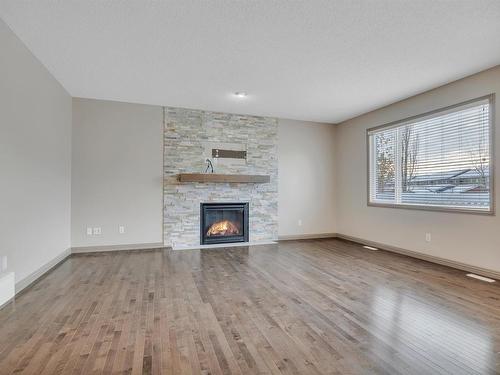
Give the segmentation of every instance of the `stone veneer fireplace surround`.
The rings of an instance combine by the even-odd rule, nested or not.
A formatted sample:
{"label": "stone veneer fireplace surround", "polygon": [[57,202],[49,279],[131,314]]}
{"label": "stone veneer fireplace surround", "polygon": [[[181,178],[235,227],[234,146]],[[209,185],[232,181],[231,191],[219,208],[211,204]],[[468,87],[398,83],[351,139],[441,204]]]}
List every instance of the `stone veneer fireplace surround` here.
{"label": "stone veneer fireplace surround", "polygon": [[[278,170],[277,147],[277,119],[271,118],[212,112],[168,107],[164,107],[164,244],[175,249],[190,248],[200,246],[200,204],[214,202],[220,203],[249,202],[249,243],[255,243],[277,240]],[[246,160],[237,159],[213,160],[216,173],[224,174],[269,175],[269,182],[259,183],[181,182],[177,177],[182,173],[199,173],[204,171],[206,167],[205,159],[211,156],[213,147],[246,152]]]}

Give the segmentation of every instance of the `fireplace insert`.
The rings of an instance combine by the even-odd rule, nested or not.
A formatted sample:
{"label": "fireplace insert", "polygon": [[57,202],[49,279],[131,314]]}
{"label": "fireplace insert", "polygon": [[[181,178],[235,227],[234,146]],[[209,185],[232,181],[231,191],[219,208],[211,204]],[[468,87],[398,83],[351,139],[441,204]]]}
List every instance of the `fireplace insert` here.
{"label": "fireplace insert", "polygon": [[248,231],[249,225],[249,202],[241,203],[201,203],[200,229],[200,244],[207,244],[234,243],[237,242],[248,242],[249,235]]}

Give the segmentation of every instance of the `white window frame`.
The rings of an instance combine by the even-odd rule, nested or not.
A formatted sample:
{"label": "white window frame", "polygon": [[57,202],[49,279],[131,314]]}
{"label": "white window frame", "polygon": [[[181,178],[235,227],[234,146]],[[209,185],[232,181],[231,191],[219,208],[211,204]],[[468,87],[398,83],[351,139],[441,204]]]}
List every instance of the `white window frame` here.
{"label": "white window frame", "polygon": [[[463,213],[486,215],[495,215],[495,185],[494,181],[495,161],[495,94],[491,94],[453,105],[396,121],[378,126],[373,127],[366,130],[366,155],[367,161],[366,165],[367,169],[366,177],[367,195],[367,206],[377,207],[407,209],[448,212]],[[381,202],[371,201],[372,194],[376,186],[370,186],[371,169],[374,172],[374,167],[375,159],[372,154],[374,147],[370,133],[376,130],[382,130],[386,128],[395,128],[409,122],[421,120],[425,117],[430,117],[442,115],[446,112],[452,112],[460,107],[462,107],[486,100],[489,102],[489,153],[490,157],[489,166],[489,185],[490,203],[489,210],[485,210],[474,208],[467,209],[462,207],[454,208],[450,206],[427,205],[421,204],[412,204]],[[395,202],[402,202],[397,196],[399,189],[397,189],[399,173],[395,173]],[[399,158],[396,158],[396,163],[400,162]],[[396,147],[400,143],[396,141]],[[396,165],[396,170],[399,170]]]}

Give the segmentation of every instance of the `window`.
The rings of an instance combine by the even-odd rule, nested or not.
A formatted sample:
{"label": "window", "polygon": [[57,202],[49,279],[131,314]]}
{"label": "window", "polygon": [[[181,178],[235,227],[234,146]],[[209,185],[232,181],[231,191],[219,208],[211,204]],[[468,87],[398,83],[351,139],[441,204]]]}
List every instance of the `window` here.
{"label": "window", "polygon": [[371,129],[367,131],[368,140],[369,204],[398,207],[465,211],[493,213],[492,189],[493,184],[492,163],[493,158],[491,141],[492,127],[492,111],[494,95],[482,98],[441,110]]}

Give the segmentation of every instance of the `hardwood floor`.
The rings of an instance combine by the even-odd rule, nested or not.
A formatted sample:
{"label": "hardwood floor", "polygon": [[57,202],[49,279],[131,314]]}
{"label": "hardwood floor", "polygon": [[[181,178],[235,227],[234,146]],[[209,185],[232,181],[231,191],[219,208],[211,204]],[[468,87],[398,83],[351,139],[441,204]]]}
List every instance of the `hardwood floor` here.
{"label": "hardwood floor", "polygon": [[500,374],[500,287],[464,277],[464,272],[386,252],[365,250],[360,245],[336,239],[281,242],[275,245],[221,249],[177,251],[115,252],[71,257],[0,312],[0,373],[53,374],[129,373],[134,374],[351,374]]}

